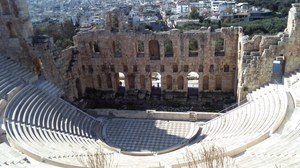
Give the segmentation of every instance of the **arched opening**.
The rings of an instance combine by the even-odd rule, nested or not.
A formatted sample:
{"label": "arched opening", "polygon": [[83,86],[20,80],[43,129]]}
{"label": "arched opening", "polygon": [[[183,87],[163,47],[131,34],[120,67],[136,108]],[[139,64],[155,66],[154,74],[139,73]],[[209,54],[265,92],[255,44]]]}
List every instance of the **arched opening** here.
{"label": "arched opening", "polygon": [[88,65],[88,71],[91,75],[92,74],[94,70],[92,65]]}
{"label": "arched opening", "polygon": [[183,90],[184,88],[184,80],[183,76],[179,76],[177,79],[177,82],[178,90]]}
{"label": "arched opening", "polygon": [[160,67],[160,72],[164,72],[165,71],[165,67],[166,66],[162,65]]}
{"label": "arched opening", "polygon": [[133,65],[133,72],[137,72],[138,70],[138,66],[137,65]]}
{"label": "arched opening", "polygon": [[183,71],[186,72],[190,71],[189,70],[189,65],[184,65],[183,67]]}
{"label": "arched opening", "polygon": [[111,31],[114,32],[118,32],[119,30],[119,20],[117,16],[115,15],[113,15],[112,18],[112,26]]}
{"label": "arched opening", "polygon": [[129,89],[135,89],[135,75],[134,74],[130,74],[129,76],[128,74],[128,83]]}
{"label": "arched opening", "polygon": [[224,56],[225,54],[224,50],[225,48],[225,40],[222,38],[218,38],[215,43],[215,56]]}
{"label": "arched opening", "polygon": [[282,74],[283,72],[283,60],[274,60],[273,63],[272,70],[272,74]]}
{"label": "arched opening", "polygon": [[222,90],[222,76],[220,75],[216,75],[216,79],[215,82],[216,80],[215,84],[216,82],[215,90]]}
{"label": "arched opening", "polygon": [[106,76],[107,88],[111,89],[112,87],[112,81],[111,74],[106,74]]}
{"label": "arched opening", "polygon": [[212,73],[214,72],[214,65],[210,65],[209,72]]}
{"label": "arched opening", "polygon": [[118,80],[118,85],[117,86],[121,87],[125,87],[125,77],[124,73],[120,72],[118,72],[117,80],[118,78],[117,82]]}
{"label": "arched opening", "polygon": [[137,57],[144,57],[144,42],[139,40],[138,39],[136,47],[137,47],[136,51],[137,49]]}
{"label": "arched opening", "polygon": [[172,90],[173,86],[172,81],[172,76],[171,75],[167,75],[166,78],[166,86],[167,90]]}
{"label": "arched opening", "polygon": [[226,64],[224,66],[224,72],[229,72],[229,66],[230,65]]}
{"label": "arched opening", "polygon": [[123,70],[124,72],[128,72],[128,66],[127,65],[123,65]]}
{"label": "arched opening", "polygon": [[2,0],[0,1],[2,10],[2,15],[9,15],[10,13],[10,8],[8,0]]}
{"label": "arched opening", "polygon": [[160,73],[156,72],[152,72],[151,75],[151,94],[154,95],[160,95],[161,93],[161,77]]}
{"label": "arched opening", "polygon": [[10,39],[11,38],[15,38],[17,35],[14,25],[10,22],[7,22],[6,25],[9,32]]}
{"label": "arched opening", "polygon": [[97,75],[98,88],[101,89],[102,87],[102,81],[100,75]]}
{"label": "arched opening", "polygon": [[116,82],[118,83],[116,83],[118,87],[117,91],[116,96],[124,96],[125,92],[125,77],[124,73],[120,72],[119,71],[116,75]]}
{"label": "arched opening", "polygon": [[199,48],[197,40],[193,39],[192,38],[189,42],[189,57],[197,57],[198,56],[198,52]]}
{"label": "arched opening", "polygon": [[281,83],[282,81],[282,76],[284,72],[284,58],[283,56],[279,56],[275,58],[277,59],[273,61],[272,70],[272,74],[271,78],[273,82],[274,81],[277,83]]}
{"label": "arched opening", "polygon": [[173,64],[172,68],[173,70],[173,72],[178,72],[178,65],[177,64]]}
{"label": "arched opening", "polygon": [[97,43],[94,42],[93,44],[94,48],[93,46],[94,50],[94,52],[97,53],[101,52],[100,51],[100,49]]}
{"label": "arched opening", "polygon": [[204,76],[203,79],[203,90],[209,90],[209,77],[208,76]]}
{"label": "arched opening", "polygon": [[146,84],[145,77],[146,76],[142,75],[140,77],[140,85],[141,89],[146,89]]}
{"label": "arched opening", "polygon": [[76,87],[78,98],[83,97],[82,90],[81,82],[79,78],[77,78],[75,82],[76,83]]}
{"label": "arched opening", "polygon": [[160,60],[160,51],[159,42],[156,40],[150,40],[149,43],[149,50],[150,60]]}
{"label": "arched opening", "polygon": [[188,96],[198,96],[199,88],[199,74],[196,72],[190,72],[187,77],[188,83]]}
{"label": "arched opening", "polygon": [[199,72],[203,72],[204,67],[202,66],[204,65],[199,65],[198,73]]}
{"label": "arched opening", "polygon": [[168,39],[164,41],[164,45],[165,57],[173,57],[173,45],[171,40]]}
{"label": "arched opening", "polygon": [[115,57],[122,57],[122,53],[121,44],[118,40],[117,42],[113,41],[112,47],[113,51]]}

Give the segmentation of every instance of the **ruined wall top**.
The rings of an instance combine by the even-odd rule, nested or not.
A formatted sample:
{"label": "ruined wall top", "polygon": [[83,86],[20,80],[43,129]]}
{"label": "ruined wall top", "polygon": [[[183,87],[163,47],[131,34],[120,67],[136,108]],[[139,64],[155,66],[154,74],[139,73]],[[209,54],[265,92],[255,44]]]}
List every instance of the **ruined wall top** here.
{"label": "ruined wall top", "polygon": [[223,27],[219,29],[212,30],[211,27],[203,27],[203,28],[196,30],[190,30],[184,31],[177,29],[172,29],[168,31],[164,31],[156,32],[149,30],[138,31],[118,32],[110,31],[110,29],[95,29],[88,31],[83,31],[76,33],[78,34],[74,36],[75,39],[82,38],[93,40],[99,38],[96,36],[95,35],[104,33],[108,35],[109,34],[113,34],[118,33],[115,35],[140,35],[144,34],[145,35],[149,34],[156,35],[161,35],[180,34],[194,34],[213,33],[225,33],[223,34],[230,33],[241,34],[242,32],[242,27]]}
{"label": "ruined wall top", "polygon": [[292,4],[292,7],[289,12],[287,26],[286,32],[287,31],[290,37],[295,33],[296,33],[297,29],[299,29],[300,25],[300,3],[296,3]]}
{"label": "ruined wall top", "polygon": [[29,14],[28,6],[27,5],[26,0],[11,0],[9,1],[5,0],[1,0],[0,3],[0,52],[21,63],[26,66],[31,67],[31,63],[32,57],[31,49],[29,45],[31,42],[31,38],[33,35],[33,29]]}

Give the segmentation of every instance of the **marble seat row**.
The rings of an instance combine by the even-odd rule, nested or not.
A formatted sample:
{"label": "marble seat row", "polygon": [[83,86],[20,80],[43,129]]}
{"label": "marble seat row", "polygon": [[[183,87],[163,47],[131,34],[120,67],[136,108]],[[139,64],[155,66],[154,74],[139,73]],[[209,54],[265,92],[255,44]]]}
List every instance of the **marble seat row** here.
{"label": "marble seat row", "polygon": [[10,94],[14,89],[21,88],[24,84],[24,83],[21,79],[14,77],[15,76],[8,74],[6,70],[1,70],[0,75],[0,97],[6,99],[12,94]]}
{"label": "marble seat row", "polygon": [[[25,87],[21,92],[15,99],[15,101],[12,101],[7,108],[7,111],[10,111],[6,117],[13,121],[27,124],[32,125],[38,126],[49,129],[53,129],[55,130],[82,136],[89,136],[92,134],[81,130],[79,132],[78,127],[82,128],[89,127],[93,123],[90,120],[94,121],[86,115],[82,113],[77,113],[77,108],[70,106],[60,99],[55,98],[38,89],[31,87]],[[87,123],[91,123],[87,125],[79,125],[81,119]],[[61,111],[65,111],[65,113],[61,113]]]}
{"label": "marble seat row", "polygon": [[[28,156],[42,162],[64,167],[74,167],[82,165],[77,157],[87,156],[87,153],[97,150],[98,142],[101,138],[102,122],[84,113],[72,105],[57,97],[57,94],[50,94],[60,92],[52,84],[46,81],[35,82],[34,86],[26,84],[25,78],[30,78],[29,73],[10,60],[0,56],[0,93],[6,94],[15,88],[13,86],[21,84],[21,88],[12,99],[7,102],[6,109],[4,115],[4,122],[8,140],[11,145]],[[208,122],[203,126],[201,135],[204,139],[198,142],[194,142],[186,147],[193,151],[200,150],[204,144],[213,144],[223,147],[230,156],[244,152],[247,148],[256,144],[264,144],[263,140],[269,137],[271,133],[277,129],[285,117],[288,102],[287,95],[283,86],[271,84],[262,87],[248,95],[248,102],[217,118]],[[271,136],[272,142],[291,142],[291,150],[284,156],[291,156],[295,154],[295,158],[297,158],[297,137],[300,135],[298,131],[300,124],[297,122],[291,125],[296,129],[286,128],[284,137],[278,136],[279,137]],[[184,149],[180,149],[175,151],[157,156],[158,160],[163,160],[166,165],[175,165],[179,162],[185,162],[183,158],[186,154]],[[121,164],[135,163],[141,167],[144,163],[153,162],[154,157],[140,157],[140,158],[125,156],[119,153],[117,156]],[[249,156],[272,158],[273,154],[277,156],[276,151],[283,153],[282,148],[278,147],[273,149],[274,153],[266,154],[265,148],[261,148],[260,152],[253,153],[251,148],[244,157],[246,161]],[[11,81],[10,75],[9,71],[14,73],[16,77]],[[293,162],[290,162],[289,165],[297,164],[297,159]],[[289,157],[279,157],[283,161]],[[7,157],[2,159],[11,163]],[[281,143],[286,146],[289,143]]]}
{"label": "marble seat row", "polygon": [[37,75],[32,72],[29,71],[12,60],[7,57],[0,55],[0,67],[1,71],[5,71],[5,73],[10,75],[10,78],[19,78],[23,80],[28,83],[33,83],[38,80],[38,79]]}
{"label": "marble seat row", "polygon": [[[92,117],[87,115],[64,101],[56,97],[54,97],[43,91],[33,86],[25,86],[7,105],[4,118],[5,120],[5,126],[9,142],[19,150],[33,157],[46,158],[53,161],[57,158],[63,158],[76,157],[80,155],[86,155],[87,152],[95,151],[98,145],[96,142],[97,139],[95,131],[100,131],[102,127],[98,127],[100,130],[94,130],[95,125],[102,125],[102,123]],[[68,164],[72,165],[76,162],[72,163],[71,159],[65,159],[62,164]]]}
{"label": "marble seat row", "polygon": [[208,122],[203,126],[201,135],[203,140],[186,147],[185,149],[176,151],[159,157],[170,165],[180,166],[179,162],[186,163],[185,157],[186,155],[186,151],[194,152],[194,156],[207,145],[212,145],[223,148],[226,155],[233,156],[243,153],[248,148],[256,144],[261,143],[264,139],[268,138],[270,133],[277,129],[284,119],[287,108],[287,95],[283,86],[281,85],[274,87],[274,85],[267,85],[253,92],[254,96],[246,103],[214,119]]}
{"label": "marble seat row", "polygon": [[[37,88],[30,86],[26,86],[8,103],[5,115],[5,123],[9,140],[13,146],[30,156],[46,162],[51,161],[58,162],[62,165],[70,165],[75,166],[79,164],[75,158],[83,155],[96,149],[97,144],[96,140],[99,133],[101,123],[89,116],[82,113],[76,108],[56,97],[51,96],[47,93]],[[276,124],[280,123],[285,114],[286,106],[286,92],[279,87],[277,90],[273,90],[273,86],[266,86],[256,92],[264,92],[255,94],[252,100],[224,115],[205,124],[201,134],[205,136],[204,140],[187,147],[198,151],[203,143],[212,143],[223,146],[228,151],[235,151],[232,153],[239,153],[245,150],[249,144],[260,142],[265,135],[277,128]],[[178,163],[178,159],[166,154],[159,157],[171,165]],[[179,150],[170,153],[171,156],[175,153],[182,152],[179,156],[184,155],[184,150]],[[92,131],[97,127],[99,131]],[[121,160],[126,157],[120,157]]]}
{"label": "marble seat row", "polygon": [[[218,144],[227,148],[227,150],[231,149],[233,150],[240,147],[244,150],[243,146],[246,147],[254,142],[257,143],[267,137],[269,132],[273,131],[277,128],[284,118],[286,110],[287,104],[287,97],[285,92],[280,89],[273,91],[273,86],[267,86],[255,92],[263,92],[261,93],[254,93],[253,100],[232,111],[217,119],[204,125],[202,133],[207,136],[203,141],[204,142],[213,143]],[[233,152],[238,154],[238,151]]]}
{"label": "marble seat row", "polygon": [[[291,93],[289,99],[289,108],[290,114],[286,116],[285,122],[281,125],[279,129],[272,134],[271,134],[269,138],[262,142],[248,149],[244,154],[239,157],[235,159],[237,167],[245,167],[249,168],[265,167],[279,167],[286,168],[295,167],[299,167],[300,163],[300,148],[299,144],[300,130],[300,108],[294,105],[294,99],[299,99],[300,86],[299,88],[300,81],[295,80],[295,74],[299,75],[299,71],[297,71],[293,73],[290,73],[294,75],[288,75],[284,77],[284,81],[289,83],[287,88],[292,88],[288,91]],[[285,87],[288,85],[284,83]]]}
{"label": "marble seat row", "polygon": [[[235,159],[238,167],[275,167],[275,165],[282,167],[299,167],[300,163],[300,157],[299,159],[300,149],[299,145],[300,127],[300,114],[293,114],[291,118],[293,118],[293,121],[289,120],[288,123],[284,127],[283,132],[277,133],[272,134],[270,138],[259,144],[251,148],[249,148],[245,154]],[[300,109],[296,109],[295,113],[300,113]]]}
{"label": "marble seat row", "polygon": [[20,167],[31,166],[27,159],[26,160],[26,155],[22,155],[22,154],[16,151],[7,144],[5,143],[1,143],[0,146],[1,149],[0,154],[0,167]]}
{"label": "marble seat row", "polygon": [[292,72],[283,76],[285,77],[283,78],[285,87],[288,88],[295,84],[296,83],[300,80],[300,69],[297,70]]}
{"label": "marble seat row", "polygon": [[59,97],[63,94],[62,93],[61,89],[50,82],[46,80],[42,80],[35,82],[35,85],[42,90],[47,92],[48,94]]}

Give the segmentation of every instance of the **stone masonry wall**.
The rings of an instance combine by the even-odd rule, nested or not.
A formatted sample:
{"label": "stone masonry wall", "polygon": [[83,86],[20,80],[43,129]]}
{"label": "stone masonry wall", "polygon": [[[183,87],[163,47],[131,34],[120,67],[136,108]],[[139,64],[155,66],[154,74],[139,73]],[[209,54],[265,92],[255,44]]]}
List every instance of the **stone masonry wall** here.
{"label": "stone masonry wall", "polygon": [[289,39],[289,40],[285,48],[284,56],[286,57],[285,62],[285,72],[287,73],[291,72],[300,67],[300,47],[299,49],[300,43],[300,5],[298,2],[297,4],[293,4],[291,9],[290,10],[288,20],[287,31]]}
{"label": "stone masonry wall", "polygon": [[30,44],[31,42],[31,38],[33,34],[32,25],[30,20],[28,8],[27,4],[25,0],[0,0],[0,53],[4,54],[24,65],[30,69],[34,69],[33,60],[33,56],[31,52],[31,48]]}
{"label": "stone masonry wall", "polygon": [[[236,47],[238,43],[240,28],[223,28],[212,33],[210,29],[195,31],[180,32],[179,30],[173,30],[166,32],[155,33],[150,31],[137,33],[131,32],[119,32],[115,33],[108,30],[98,30],[80,33],[74,37],[74,42],[79,53],[74,64],[71,69],[70,87],[69,88],[72,93],[67,97],[78,97],[80,92],[81,96],[87,88],[117,92],[119,83],[118,71],[125,74],[125,90],[145,90],[151,92],[151,72],[157,72],[161,74],[161,90],[168,92],[178,92],[187,93],[187,77],[190,72],[196,72],[199,76],[199,92],[234,92],[236,88],[236,73],[238,48]],[[220,38],[224,39],[224,52],[222,56],[215,56],[215,42]],[[164,45],[164,40],[171,40],[173,45],[173,56],[169,57],[165,56]],[[158,41],[159,55],[153,59],[150,55],[152,49],[149,45],[151,40]],[[191,57],[189,53],[189,41],[193,39],[198,42],[198,52]],[[137,53],[137,42],[141,40],[144,44],[144,53]],[[120,55],[115,55],[114,47],[117,42],[121,44],[121,51]],[[167,88],[166,83],[166,76],[172,77],[172,84],[171,88]],[[221,79],[221,88],[216,89],[216,75]],[[204,78],[208,79],[208,88],[203,88]],[[180,87],[181,83],[177,80],[183,77],[183,87]],[[224,72],[224,66],[227,66],[228,70]]]}
{"label": "stone masonry wall", "polygon": [[[286,31],[275,35],[257,35],[251,38],[244,36],[241,28],[224,28],[213,31],[209,28],[183,32],[176,29],[164,32],[155,32],[149,31],[133,32],[123,28],[127,26],[121,22],[124,18],[113,12],[108,15],[106,29],[97,29],[85,32],[79,32],[74,38],[74,46],[62,51],[58,51],[49,37],[33,37],[32,27],[27,6],[25,0],[0,0],[0,53],[4,54],[32,69],[42,70],[38,67],[43,66],[42,73],[50,80],[61,86],[64,90],[66,99],[72,100],[84,96],[87,89],[92,89],[109,93],[113,96],[120,88],[120,80],[119,71],[125,75],[125,96],[135,91],[146,94],[154,94],[155,88],[152,78],[154,72],[161,74],[161,82],[159,93],[166,98],[171,99],[176,96],[187,97],[189,93],[188,76],[191,71],[199,75],[197,93],[235,93],[239,100],[244,99],[247,93],[271,81],[274,76],[272,69],[274,60],[283,60],[283,74],[291,72],[300,67],[299,47],[300,9],[300,3],[293,4],[290,11]],[[42,65],[33,65],[41,61]],[[220,46],[221,50],[215,49]],[[141,43],[143,47],[138,47]],[[177,93],[172,95],[168,93]]]}
{"label": "stone masonry wall", "polygon": [[240,40],[241,46],[239,54],[238,73],[239,82],[238,87],[237,93],[240,100],[244,99],[247,93],[254,90],[259,87],[271,81],[273,73],[272,71],[273,65],[273,61],[280,59],[284,61],[283,68],[283,74],[285,74],[293,71],[300,67],[299,32],[300,24],[299,15],[300,8],[300,4],[294,4],[290,11],[287,25],[287,29],[283,32],[273,36],[255,36],[250,40],[247,36],[243,36]]}

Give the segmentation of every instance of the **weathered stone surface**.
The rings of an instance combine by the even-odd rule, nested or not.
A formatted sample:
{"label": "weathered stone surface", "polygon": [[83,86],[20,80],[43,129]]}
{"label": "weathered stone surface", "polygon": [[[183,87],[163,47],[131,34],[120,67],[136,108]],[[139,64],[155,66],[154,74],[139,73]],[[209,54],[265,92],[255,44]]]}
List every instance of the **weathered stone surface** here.
{"label": "weathered stone surface", "polygon": [[290,73],[300,67],[299,47],[300,41],[299,42],[300,14],[300,4],[293,4],[293,6],[290,10],[289,15],[286,31],[272,36],[255,36],[250,40],[244,36],[240,40],[241,46],[239,54],[238,73],[238,77],[239,81],[237,93],[240,100],[244,98],[248,92],[252,91],[261,86],[267,83],[271,80],[273,73],[272,69],[274,60],[284,60],[283,66],[282,74]]}
{"label": "weathered stone surface", "polygon": [[27,67],[33,70],[34,68],[33,61],[34,57],[32,53],[30,45],[31,41],[31,37],[33,33],[32,25],[30,20],[28,8],[26,1],[22,0],[16,0],[12,1],[1,1],[0,6],[1,4],[0,31],[0,53],[4,54],[8,56],[22,64]]}
{"label": "weathered stone surface", "polygon": [[[108,30],[96,30],[87,32],[83,32],[74,37],[74,42],[79,53],[76,61],[71,69],[72,82],[70,82],[74,97],[78,97],[78,89],[82,94],[87,87],[102,90],[112,90],[117,92],[119,80],[118,73],[121,72],[125,74],[125,89],[128,90],[134,89],[151,91],[152,86],[150,77],[152,72],[157,72],[161,74],[161,91],[187,92],[187,77],[190,72],[196,72],[199,76],[199,92],[212,91],[216,90],[216,75],[222,76],[220,90],[224,92],[233,92],[235,89],[235,80],[238,47],[236,47],[240,32],[239,28],[224,28],[214,32],[205,30],[182,32],[178,30],[174,30],[156,33],[152,32],[120,32],[116,33]],[[225,42],[224,56],[215,56],[215,48],[210,46],[215,46],[215,41],[219,38],[223,38]],[[196,39],[199,47],[198,54],[194,57],[189,57],[189,40]],[[151,40],[155,40],[158,42],[159,54],[156,59],[152,59],[149,53],[153,50],[149,45]],[[164,40],[171,40],[173,45],[173,57],[165,57],[164,44]],[[136,45],[138,40],[144,42],[144,50],[143,57],[138,56]],[[116,42],[120,42],[121,46],[121,56],[114,55],[114,47]],[[203,76],[207,76],[209,81],[209,88],[203,89]],[[171,84],[171,89],[166,86],[166,78],[168,75],[172,77]],[[183,87],[179,87],[178,78],[183,78]],[[224,65],[230,66],[228,72],[224,72]],[[76,86],[76,80],[80,82],[80,87]],[[200,66],[204,68],[199,69]]]}
{"label": "weathered stone surface", "polygon": [[[1,2],[0,35],[0,51],[30,68],[36,70],[38,74],[42,73],[50,80],[61,86],[65,90],[65,99],[72,100],[85,96],[87,89],[99,91],[103,98],[112,99],[123,95],[129,99],[145,100],[152,99],[180,100],[195,99],[206,102],[209,98],[211,103],[222,101],[224,97],[206,97],[207,93],[221,94],[226,93],[234,93],[241,101],[247,93],[270,81],[273,76],[273,60],[279,60],[283,62],[283,74],[288,73],[300,67],[299,47],[300,5],[294,4],[290,11],[286,31],[275,35],[256,35],[251,39],[243,34],[242,29],[237,27],[223,28],[212,32],[210,28],[183,32],[176,29],[164,32],[154,32],[150,31],[134,32],[126,28],[124,15],[116,10],[109,13],[106,19],[107,23],[105,29],[96,29],[84,32],[79,32],[74,38],[74,46],[62,51],[57,50],[50,38],[38,39],[32,37],[32,28],[26,3],[22,0]],[[194,72],[199,76],[196,90],[189,91],[188,76],[190,72]],[[152,77],[154,72],[158,73],[162,76],[159,85]],[[119,72],[124,73],[124,78],[119,76]]]}

